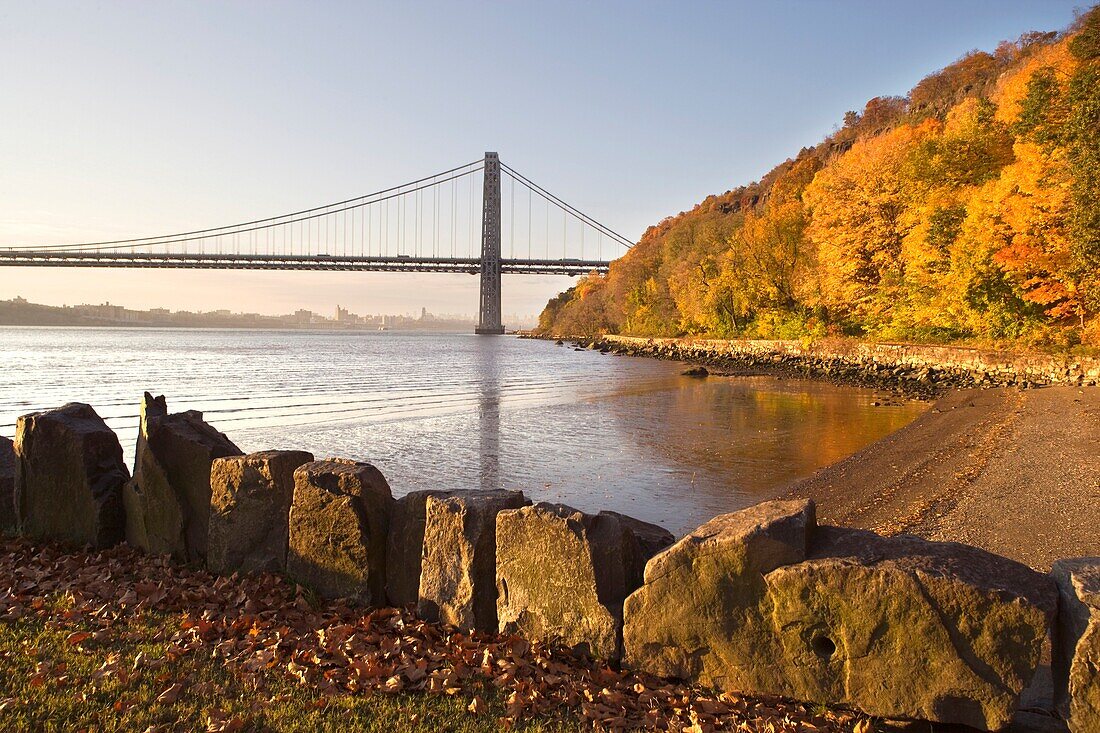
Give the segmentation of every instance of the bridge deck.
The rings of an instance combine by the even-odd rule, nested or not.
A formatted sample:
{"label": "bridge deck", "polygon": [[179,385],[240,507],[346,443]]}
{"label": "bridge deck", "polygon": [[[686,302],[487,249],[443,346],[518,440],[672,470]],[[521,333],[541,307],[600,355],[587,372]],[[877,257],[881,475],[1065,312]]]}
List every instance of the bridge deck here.
{"label": "bridge deck", "polygon": [[[394,256],[289,255],[203,254],[18,250],[0,250],[0,266],[49,267],[204,269],[411,272],[433,272],[479,274],[481,267],[481,258],[453,258]],[[606,272],[610,262],[599,260],[560,259],[512,259],[501,259],[501,271],[506,274],[582,275],[591,272]]]}

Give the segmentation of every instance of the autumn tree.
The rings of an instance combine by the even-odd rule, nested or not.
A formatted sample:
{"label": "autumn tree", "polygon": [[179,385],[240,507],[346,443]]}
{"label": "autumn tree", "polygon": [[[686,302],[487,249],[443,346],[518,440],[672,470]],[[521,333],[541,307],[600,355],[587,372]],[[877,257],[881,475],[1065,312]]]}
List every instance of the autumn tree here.
{"label": "autumn tree", "polygon": [[649,336],[695,334],[784,337],[835,332],[879,338],[945,341],[976,338],[1070,345],[1084,339],[1100,346],[1100,9],[1092,9],[1065,33],[1030,32],[989,52],[975,51],[920,81],[907,97],[875,97],[818,145],[804,149],[751,184],[707,198],[695,208],[659,222],[602,277],[588,277],[547,305],[539,324],[547,332],[588,333],[606,330]]}
{"label": "autumn tree", "polygon": [[812,215],[806,234],[814,248],[822,303],[836,319],[853,332],[872,333],[887,324],[904,278],[904,263],[901,256],[903,240],[913,223],[906,217],[908,191],[905,173],[908,161],[916,146],[934,131],[930,124],[917,127],[903,125],[882,135],[858,142],[846,154],[818,173],[803,195]]}
{"label": "autumn tree", "polygon": [[[1068,112],[1065,125],[1066,142],[1073,175],[1072,194],[1074,204],[1070,220],[1070,271],[1076,283],[1080,306],[1080,325],[1084,330],[1086,317],[1095,317],[1100,311],[1100,7],[1096,7],[1083,17],[1079,31],[1069,42],[1069,49],[1079,65],[1069,83],[1067,94]],[[1100,327],[1092,329],[1091,336],[1094,343],[1100,344]]]}

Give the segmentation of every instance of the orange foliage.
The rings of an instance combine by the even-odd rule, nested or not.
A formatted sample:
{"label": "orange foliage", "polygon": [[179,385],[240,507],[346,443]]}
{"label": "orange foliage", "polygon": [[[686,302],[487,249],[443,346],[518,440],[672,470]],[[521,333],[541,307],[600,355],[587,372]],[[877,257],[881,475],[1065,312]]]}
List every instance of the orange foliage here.
{"label": "orange foliage", "polygon": [[1003,76],[991,97],[997,106],[996,119],[1009,125],[1019,117],[1021,105],[1028,92],[1028,86],[1035,73],[1042,69],[1053,69],[1055,79],[1068,80],[1077,64],[1068,50],[1068,44],[1064,42],[1043,46]]}
{"label": "orange foliage", "polygon": [[651,336],[693,334],[795,337],[833,333],[922,340],[1019,339],[1068,345],[1100,335],[1100,149],[1095,132],[1100,121],[1100,10],[1091,10],[1067,33],[1029,33],[990,52],[972,52],[920,82],[907,97],[874,97],[860,113],[848,112],[843,126],[821,143],[776,167],[758,182],[704,200],[692,210],[661,221],[602,278],[589,278],[548,305],[543,330],[568,334],[605,330]]}

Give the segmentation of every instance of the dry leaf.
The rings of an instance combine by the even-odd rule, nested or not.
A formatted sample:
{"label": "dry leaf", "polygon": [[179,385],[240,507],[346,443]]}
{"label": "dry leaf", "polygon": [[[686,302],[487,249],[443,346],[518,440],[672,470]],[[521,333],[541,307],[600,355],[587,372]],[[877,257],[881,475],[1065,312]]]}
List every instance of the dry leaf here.
{"label": "dry leaf", "polygon": [[175,683],[163,691],[156,699],[156,704],[161,704],[170,705],[176,702],[180,695],[183,689],[182,683]]}
{"label": "dry leaf", "polygon": [[[816,714],[795,703],[713,692],[644,675],[619,671],[555,645],[525,640],[513,635],[467,634],[417,618],[411,609],[378,609],[368,612],[334,601],[312,605],[301,590],[278,576],[262,574],[222,578],[141,554],[124,545],[94,553],[80,553],[46,543],[0,538],[0,618],[8,622],[26,617],[64,630],[71,646],[102,640],[148,641],[138,629],[126,626],[132,617],[153,609],[177,621],[162,643],[162,659],[141,652],[130,661],[107,655],[89,677],[90,684],[125,685],[131,676],[148,675],[150,680],[167,686],[155,702],[166,706],[177,702],[189,680],[180,680],[180,660],[191,655],[218,662],[259,694],[242,702],[258,714],[277,699],[261,691],[274,675],[297,682],[318,698],[312,705],[326,708],[330,697],[378,693],[467,695],[470,714],[488,716],[490,707],[481,695],[486,684],[494,685],[506,707],[498,726],[509,729],[522,719],[570,715],[598,730],[736,731],[740,733],[873,733],[873,724],[865,717],[841,711]],[[69,682],[64,666],[40,662],[26,683],[32,687]],[[211,733],[247,729],[248,719],[215,710],[203,722]],[[112,706],[115,715],[123,716],[137,701],[123,697]],[[192,695],[217,694],[210,682],[188,689]],[[0,699],[0,711],[19,704],[14,698]],[[20,653],[34,660],[40,651],[28,645]],[[67,609],[45,600],[64,597]]]}
{"label": "dry leaf", "polygon": [[66,644],[77,646],[94,635],[90,632],[75,632],[70,634],[66,638]]}

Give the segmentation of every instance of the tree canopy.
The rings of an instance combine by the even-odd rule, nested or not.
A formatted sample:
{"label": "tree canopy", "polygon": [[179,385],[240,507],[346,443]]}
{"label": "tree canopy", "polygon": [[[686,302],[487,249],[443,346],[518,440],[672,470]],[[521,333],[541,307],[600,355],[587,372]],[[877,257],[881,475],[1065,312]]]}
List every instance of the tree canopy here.
{"label": "tree canopy", "polygon": [[612,265],[607,276],[591,275],[549,302],[539,321],[542,332],[571,335],[613,332],[641,335],[695,335],[786,338],[833,335],[925,341],[988,340],[1060,346],[1100,345],[1100,5],[1081,15],[1072,27],[1061,33],[1029,33],[990,52],[974,51],[920,81],[907,96],[872,98],[862,111],[849,112],[833,135],[773,169],[761,181],[717,195],[648,229],[636,246]]}

